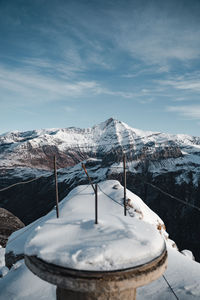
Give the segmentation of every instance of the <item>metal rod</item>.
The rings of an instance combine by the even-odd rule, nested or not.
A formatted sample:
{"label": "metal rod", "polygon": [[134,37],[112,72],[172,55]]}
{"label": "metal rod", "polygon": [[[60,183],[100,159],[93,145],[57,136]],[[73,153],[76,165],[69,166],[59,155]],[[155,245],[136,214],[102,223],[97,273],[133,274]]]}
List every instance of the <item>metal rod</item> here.
{"label": "metal rod", "polygon": [[98,224],[98,191],[97,188],[98,190],[98,186],[96,183],[95,185],[95,224]]}
{"label": "metal rod", "polygon": [[95,194],[95,188],[89,175],[86,169],[85,164],[82,163],[82,167],[85,172],[85,173],[87,176],[92,187],[94,191]]}
{"label": "metal rod", "polygon": [[56,156],[54,156],[54,169],[55,181],[55,185],[56,199],[56,210],[57,218],[59,218],[59,213],[58,198],[58,188],[57,177],[56,162]]}
{"label": "metal rod", "polygon": [[126,216],[126,157],[124,152],[123,157],[123,166],[124,180],[124,216]]}

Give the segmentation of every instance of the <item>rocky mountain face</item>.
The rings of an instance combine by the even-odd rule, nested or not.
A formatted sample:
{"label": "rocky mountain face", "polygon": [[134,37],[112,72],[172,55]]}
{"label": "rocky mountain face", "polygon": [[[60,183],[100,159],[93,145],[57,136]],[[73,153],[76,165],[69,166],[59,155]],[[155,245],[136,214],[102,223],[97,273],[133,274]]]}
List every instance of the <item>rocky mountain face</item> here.
{"label": "rocky mountain face", "polygon": [[15,167],[26,167],[50,170],[53,168],[52,157],[56,154],[58,165],[61,168],[72,166],[85,159],[91,157],[102,157],[109,155],[108,159],[117,157],[117,161],[120,161],[120,155],[123,149],[127,152],[127,159],[136,161],[146,159],[158,160],[164,158],[173,158],[182,157],[181,147],[186,146],[184,142],[196,145],[198,141],[200,145],[200,140],[196,141],[190,137],[182,135],[176,136],[150,132],[144,132],[137,129],[133,129],[124,123],[109,118],[106,122],[88,129],[80,129],[74,128],[20,132],[10,133],[0,136],[0,164],[1,170],[6,170]]}
{"label": "rocky mountain face", "polygon": [[0,245],[5,248],[9,235],[10,237],[11,233],[19,229],[24,227],[24,225],[18,218],[8,211],[6,209],[0,208]]}
{"label": "rocky mountain face", "polygon": [[63,199],[71,189],[80,184],[86,184],[88,180],[81,166],[81,161],[85,160],[87,169],[93,181],[97,182],[107,178],[118,179],[123,185],[123,165],[122,161],[123,151],[126,155],[127,171],[127,188],[140,196],[147,204],[153,210],[163,219],[171,238],[175,240],[180,249],[187,248],[193,251],[197,259],[200,260],[200,255],[198,239],[200,230],[199,222],[200,212],[175,200],[149,184],[154,185],[162,190],[199,207],[200,191],[199,181],[200,175],[200,138],[186,135],[173,135],[156,132],[146,132],[132,128],[122,122],[110,119],[89,129],[82,129],[72,128],[9,133],[0,136],[0,189],[20,181],[25,181],[36,177],[40,178],[27,184],[17,185],[7,190],[0,192],[0,206],[12,212],[27,224],[47,213],[55,204],[55,191],[53,171],[53,156],[56,155],[58,165],[59,199]]}

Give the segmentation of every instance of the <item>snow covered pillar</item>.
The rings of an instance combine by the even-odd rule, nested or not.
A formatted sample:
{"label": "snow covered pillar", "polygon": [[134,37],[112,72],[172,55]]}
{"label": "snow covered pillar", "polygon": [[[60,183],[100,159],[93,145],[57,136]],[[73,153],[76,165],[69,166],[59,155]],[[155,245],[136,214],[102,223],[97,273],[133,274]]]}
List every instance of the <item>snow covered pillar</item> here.
{"label": "snow covered pillar", "polygon": [[[45,220],[43,224],[37,227],[27,240],[25,248],[25,263],[32,272],[42,279],[57,286],[57,300],[127,300],[136,298],[136,289],[141,286],[145,285],[158,278],[162,275],[166,268],[167,264],[167,253],[165,240],[156,227],[157,217],[154,225],[134,217],[123,216],[121,206],[112,201],[108,200],[106,195],[113,194],[118,195],[117,191],[113,191],[113,184],[116,185],[116,182],[105,181],[99,184],[103,191],[107,191],[104,197],[102,192],[99,204],[101,215],[98,224],[94,224],[94,204],[91,208],[91,203],[94,203],[94,188],[86,186],[88,192],[80,194],[83,188],[77,188],[73,197],[69,198],[63,207],[62,218]],[[116,197],[121,201],[122,192]]]}
{"label": "snow covered pillar", "polygon": [[57,300],[102,300],[106,299],[113,300],[115,299],[122,300],[136,299],[136,288],[145,285],[158,278],[162,275],[166,268],[167,262],[167,252],[165,248],[160,256],[149,262],[139,266],[126,269],[111,271],[84,271],[66,268],[50,264],[34,256],[25,256],[25,260],[26,264],[31,271],[42,279],[51,283],[57,285]]}

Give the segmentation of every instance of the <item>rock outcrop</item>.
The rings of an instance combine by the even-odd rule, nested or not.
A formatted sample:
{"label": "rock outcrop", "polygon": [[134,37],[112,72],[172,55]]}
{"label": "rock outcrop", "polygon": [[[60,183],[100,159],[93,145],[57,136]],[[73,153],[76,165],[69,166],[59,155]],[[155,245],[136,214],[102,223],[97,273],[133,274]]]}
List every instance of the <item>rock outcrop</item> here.
{"label": "rock outcrop", "polygon": [[7,210],[3,208],[0,208],[0,245],[3,247],[5,247],[9,236],[15,231],[23,227],[24,227],[24,225],[20,220],[20,219]]}

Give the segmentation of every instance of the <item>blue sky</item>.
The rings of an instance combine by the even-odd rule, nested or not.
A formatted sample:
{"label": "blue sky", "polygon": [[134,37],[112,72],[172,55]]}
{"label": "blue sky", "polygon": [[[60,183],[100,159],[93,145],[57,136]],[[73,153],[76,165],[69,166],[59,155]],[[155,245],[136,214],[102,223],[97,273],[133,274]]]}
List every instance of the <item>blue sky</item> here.
{"label": "blue sky", "polygon": [[15,130],[23,131],[32,129],[75,126],[80,127],[90,127],[111,117],[125,122],[135,128],[173,133],[186,133],[200,136],[200,1],[176,1],[111,0],[103,1],[87,0],[83,1],[29,0],[0,0],[0,133]]}

